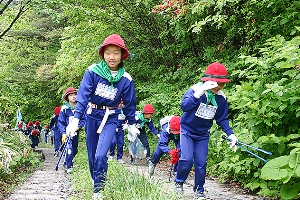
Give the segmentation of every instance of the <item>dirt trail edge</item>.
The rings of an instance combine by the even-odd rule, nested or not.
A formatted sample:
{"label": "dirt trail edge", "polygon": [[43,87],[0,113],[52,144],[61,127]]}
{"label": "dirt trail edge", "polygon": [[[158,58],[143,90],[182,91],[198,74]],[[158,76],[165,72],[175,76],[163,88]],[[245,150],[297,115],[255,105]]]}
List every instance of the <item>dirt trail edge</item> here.
{"label": "dirt trail edge", "polygon": [[17,189],[14,192],[8,199],[11,200],[52,200],[67,199],[69,195],[72,190],[71,185],[63,166],[63,161],[64,157],[63,156],[57,171],[54,170],[57,164],[59,157],[54,157],[53,155],[54,151],[53,148],[39,148],[43,153],[45,157],[44,166],[41,168],[36,170],[33,175],[29,178]]}

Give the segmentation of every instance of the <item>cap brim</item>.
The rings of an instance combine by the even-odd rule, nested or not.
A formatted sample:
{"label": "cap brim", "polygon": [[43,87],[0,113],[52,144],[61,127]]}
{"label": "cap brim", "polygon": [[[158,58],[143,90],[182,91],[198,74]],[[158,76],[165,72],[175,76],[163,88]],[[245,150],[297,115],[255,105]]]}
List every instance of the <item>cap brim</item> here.
{"label": "cap brim", "polygon": [[204,81],[208,81],[221,82],[230,82],[230,80],[225,78],[214,78],[208,77],[204,77],[200,80]]}
{"label": "cap brim", "polygon": [[[120,46],[115,44],[111,44],[112,45],[118,46],[118,47],[122,48],[125,52],[124,57],[123,55],[122,60],[124,60],[128,58],[129,56],[129,50],[128,52],[127,48],[123,47]],[[102,53],[105,46],[110,45],[110,44],[106,44],[104,45],[103,45],[99,48],[98,53],[99,55],[103,57],[103,53]]]}
{"label": "cap brim", "polygon": [[180,134],[180,130],[171,130],[171,133],[174,134]]}

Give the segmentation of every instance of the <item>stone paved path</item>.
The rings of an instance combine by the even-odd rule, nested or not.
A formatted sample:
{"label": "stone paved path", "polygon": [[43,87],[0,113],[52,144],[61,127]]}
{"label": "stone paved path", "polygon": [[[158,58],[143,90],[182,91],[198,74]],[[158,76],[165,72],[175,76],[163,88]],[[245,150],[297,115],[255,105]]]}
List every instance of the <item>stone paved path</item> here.
{"label": "stone paved path", "polygon": [[[8,199],[11,200],[65,200],[71,196],[73,190],[71,186],[71,183],[66,174],[63,165],[63,157],[57,172],[55,169],[59,157],[53,157],[53,149],[49,148],[40,148],[45,156],[44,166],[40,169],[39,169],[18,188]],[[211,178],[206,180],[205,186],[207,199],[222,200],[266,200],[271,198],[265,198],[255,195],[248,194],[245,190],[226,184],[221,184],[216,180]],[[167,164],[163,165],[158,164],[155,170],[152,180],[161,182],[163,189],[167,192],[173,192],[174,188],[173,176],[169,181],[169,167],[163,167],[168,165]],[[143,174],[148,177],[148,169],[147,162],[144,160],[137,161],[137,165],[130,165],[129,157],[125,156],[123,158],[125,162],[124,166],[134,173],[139,172],[139,174]],[[193,188],[194,175],[189,176],[184,185],[184,195],[178,199],[183,200],[190,200],[194,199],[193,191],[192,186]]]}
{"label": "stone paved path", "polygon": [[40,148],[37,150],[41,150],[45,156],[44,166],[41,168],[35,171],[33,175],[29,178],[16,190],[14,192],[8,199],[11,200],[60,200],[67,199],[71,190],[71,186],[70,182],[67,177],[67,175],[63,166],[63,156],[57,171],[54,170],[57,164],[59,157],[53,157],[53,148]]}

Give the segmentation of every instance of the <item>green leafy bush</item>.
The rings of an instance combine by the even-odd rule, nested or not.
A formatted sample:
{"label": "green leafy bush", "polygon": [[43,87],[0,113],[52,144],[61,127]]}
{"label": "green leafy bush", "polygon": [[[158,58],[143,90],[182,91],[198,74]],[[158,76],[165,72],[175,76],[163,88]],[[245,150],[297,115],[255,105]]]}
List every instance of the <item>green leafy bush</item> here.
{"label": "green leafy bush", "polygon": [[[298,159],[299,145],[298,141],[300,136],[299,126],[300,110],[300,92],[298,88],[300,80],[300,72],[298,67],[300,63],[300,53],[299,49],[300,37],[296,37],[287,42],[282,36],[271,37],[260,50],[260,57],[244,56],[240,56],[241,60],[238,64],[240,69],[234,71],[235,80],[242,80],[228,96],[232,112],[234,113],[232,125],[234,130],[240,141],[263,149],[267,151],[273,152],[273,156],[265,157],[268,155],[258,154],[271,161],[265,165],[258,159],[253,157],[245,152],[238,152],[234,154],[226,149],[224,151],[217,142],[212,148],[216,148],[213,152],[222,149],[223,153],[212,160],[212,167],[211,171],[221,175],[225,180],[232,177],[236,180],[242,182],[243,185],[265,196],[271,196],[275,197],[279,195],[285,199],[297,197],[294,187],[298,187],[299,178],[298,173]],[[287,190],[291,190],[294,192],[287,195]],[[272,172],[274,176],[269,176]],[[269,170],[274,167],[273,171]]]}

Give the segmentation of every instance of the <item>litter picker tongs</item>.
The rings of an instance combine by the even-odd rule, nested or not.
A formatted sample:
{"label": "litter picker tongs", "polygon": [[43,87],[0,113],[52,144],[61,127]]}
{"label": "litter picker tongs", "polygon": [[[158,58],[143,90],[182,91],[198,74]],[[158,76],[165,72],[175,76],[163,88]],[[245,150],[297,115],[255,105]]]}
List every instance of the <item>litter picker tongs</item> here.
{"label": "litter picker tongs", "polygon": [[[237,146],[248,153],[261,160],[266,163],[267,162],[268,162],[267,160],[263,158],[252,152],[246,148],[244,147],[247,147],[253,149],[257,151],[259,151],[266,154],[271,155],[272,155],[272,152],[269,152],[259,148],[246,144],[242,142],[238,141],[236,144],[236,146]],[[225,140],[232,141],[229,138],[224,135],[221,137]]]}

